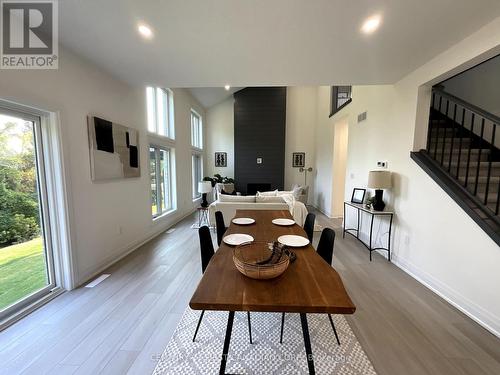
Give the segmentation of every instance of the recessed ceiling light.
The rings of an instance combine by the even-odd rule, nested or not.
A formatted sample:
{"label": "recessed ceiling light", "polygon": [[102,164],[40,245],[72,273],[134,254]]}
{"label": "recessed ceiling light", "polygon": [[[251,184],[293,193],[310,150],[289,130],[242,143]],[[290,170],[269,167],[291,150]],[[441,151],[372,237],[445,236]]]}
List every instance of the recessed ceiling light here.
{"label": "recessed ceiling light", "polygon": [[142,37],[143,36],[145,38],[150,39],[153,37],[153,33],[151,29],[151,28],[144,24],[139,24],[138,26],[138,30]]}
{"label": "recessed ceiling light", "polygon": [[230,89],[230,85],[225,85],[224,87],[226,91],[229,91]]}
{"label": "recessed ceiling light", "polygon": [[366,34],[370,34],[376,31],[379,27],[381,23],[381,16],[379,15],[375,15],[366,19],[363,24],[361,28],[361,31]]}

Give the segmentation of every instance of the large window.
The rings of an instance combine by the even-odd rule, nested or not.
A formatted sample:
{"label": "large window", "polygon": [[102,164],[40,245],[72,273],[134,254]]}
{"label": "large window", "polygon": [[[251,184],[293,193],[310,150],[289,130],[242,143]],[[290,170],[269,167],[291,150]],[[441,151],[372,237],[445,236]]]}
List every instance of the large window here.
{"label": "large window", "polygon": [[198,153],[193,153],[192,156],[192,185],[193,199],[197,199],[197,198],[201,197],[201,193],[198,192],[198,183],[202,181],[202,155]]}
{"label": "large window", "polygon": [[203,149],[203,140],[202,123],[202,119],[200,115],[193,110],[191,110],[191,143],[192,147],[199,149]]}
{"label": "large window", "polygon": [[174,115],[173,94],[170,89],[154,87],[147,87],[147,101],[148,123],[148,132],[173,139],[175,138],[174,129]]}
{"label": "large window", "polygon": [[54,266],[51,242],[47,192],[44,159],[46,154],[43,150],[45,144],[42,139],[41,117],[0,107],[0,321],[13,315],[28,305],[49,294],[55,286]]}
{"label": "large window", "polygon": [[331,100],[330,113],[330,117],[332,116],[346,106],[352,101],[351,90],[352,92],[352,86],[331,86]]}
{"label": "large window", "polygon": [[191,108],[191,135],[192,157],[192,195],[193,199],[197,199],[201,197],[201,193],[198,192],[198,183],[202,180],[203,166],[203,160],[202,156],[203,142],[202,119],[200,115],[195,111]]}
{"label": "large window", "polygon": [[174,207],[174,202],[172,194],[173,189],[172,180],[172,164],[171,149],[165,149],[155,146],[150,146],[150,168],[152,212],[153,217],[159,216],[166,212],[171,211]]}
{"label": "large window", "polygon": [[151,206],[153,219],[175,209],[175,193],[174,174],[175,168],[173,160],[175,146],[174,123],[174,104],[173,93],[169,88],[147,87],[147,94],[148,124],[149,137],[151,193]]}

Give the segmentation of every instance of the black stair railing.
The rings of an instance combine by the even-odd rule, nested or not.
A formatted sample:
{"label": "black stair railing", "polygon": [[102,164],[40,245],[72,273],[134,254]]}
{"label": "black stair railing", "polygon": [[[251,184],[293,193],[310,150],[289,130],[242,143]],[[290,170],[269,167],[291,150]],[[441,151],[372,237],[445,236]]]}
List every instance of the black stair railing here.
{"label": "black stair railing", "polygon": [[446,92],[440,86],[432,89],[431,110],[428,133],[426,151],[436,162],[471,193],[476,201],[482,204],[496,215],[499,215],[500,197],[500,135],[496,128],[500,122],[500,118]]}

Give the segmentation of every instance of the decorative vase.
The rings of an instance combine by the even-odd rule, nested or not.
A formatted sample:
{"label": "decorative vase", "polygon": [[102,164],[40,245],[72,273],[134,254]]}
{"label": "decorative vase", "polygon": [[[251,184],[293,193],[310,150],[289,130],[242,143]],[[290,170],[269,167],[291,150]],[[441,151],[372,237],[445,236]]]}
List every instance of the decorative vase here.
{"label": "decorative vase", "polygon": [[375,191],[375,198],[373,203],[372,204],[373,209],[377,211],[383,211],[385,207],[385,203],[383,201],[383,190],[379,189],[378,189],[376,190]]}

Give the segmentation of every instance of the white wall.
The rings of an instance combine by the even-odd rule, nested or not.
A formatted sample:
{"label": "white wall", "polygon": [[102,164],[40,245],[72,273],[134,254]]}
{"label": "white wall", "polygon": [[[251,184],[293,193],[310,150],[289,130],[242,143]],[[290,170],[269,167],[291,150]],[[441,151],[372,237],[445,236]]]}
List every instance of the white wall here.
{"label": "white wall", "polygon": [[314,170],[315,180],[315,187],[313,205],[328,216],[332,216],[332,188],[333,168],[334,122],[333,118],[329,118],[330,110],[330,86],[322,86],[317,88],[316,118],[317,117],[315,137],[316,159]]}
{"label": "white wall", "polygon": [[[179,189],[178,210],[174,215],[152,222],[151,215],[145,104],[145,88],[133,88],[119,81],[65,50],[61,50],[60,70],[50,71],[38,70],[30,71],[3,70],[0,74],[0,94],[3,99],[53,112],[58,112],[61,124],[70,210],[70,222],[72,238],[72,253],[75,266],[75,280],[77,284],[82,283],[103,267],[117,259],[145,240],[168,227],[192,210],[195,204],[191,201],[191,192],[181,187],[191,185],[190,132],[189,108],[192,103],[203,116],[204,111],[185,90],[174,90],[176,129],[177,182]],[[90,176],[89,151],[86,117],[90,114],[94,114],[118,123],[138,129],[140,133],[140,155],[141,177],[104,183],[92,183]]]}
{"label": "white wall", "polygon": [[[317,120],[316,124],[315,147],[316,151],[315,172],[315,187],[313,205],[329,217],[337,217],[342,214],[343,206],[343,200],[345,185],[345,169],[347,153],[347,146],[346,141],[348,138],[349,130],[344,128],[347,120],[345,112],[341,111],[330,117],[331,86],[318,86],[317,91],[316,116]],[[345,107],[351,109],[352,103]]]}
{"label": "white wall", "polygon": [[[292,158],[293,152],[305,152],[305,167],[315,167],[316,150],[315,145],[316,117],[317,87],[287,87],[286,127],[285,158],[285,174],[284,189],[288,190],[295,184],[303,186],[305,183],[305,172],[299,172],[299,168],[292,167]],[[314,198],[314,175],[315,171],[307,173],[307,184],[309,187],[309,193],[308,200],[311,205]]]}
{"label": "white wall", "polygon": [[[427,127],[427,120],[422,114],[429,105],[430,86],[499,52],[500,40],[500,18],[497,19],[424,65],[393,86],[353,87],[353,105],[346,107],[350,117],[347,183],[345,197],[350,198],[353,186],[366,186],[368,170],[373,168],[377,160],[388,161],[390,170],[394,172],[392,191],[386,196],[390,207],[395,208],[396,216],[393,246],[394,262],[456,306],[496,334],[500,336],[500,301],[498,297],[500,249],[479,227],[419,166],[410,159],[409,153],[414,147],[419,148],[420,139],[415,140],[414,136],[421,138],[422,129]],[[364,110],[368,110],[368,120],[359,124],[355,123],[357,114]],[[379,240],[383,240],[382,230],[377,229]],[[419,94],[428,100],[418,99]]]}
{"label": "white wall", "polygon": [[[234,178],[234,99],[232,96],[224,101],[207,109],[205,122],[206,126],[205,136],[207,151],[205,176],[212,176],[217,173],[223,176]],[[215,152],[227,152],[227,167],[215,167]]]}
{"label": "white wall", "polygon": [[448,80],[443,83],[446,91],[495,115],[500,117],[500,56],[492,59],[476,67]]}
{"label": "white wall", "polygon": [[333,126],[334,128],[333,162],[332,191],[332,207],[331,212],[333,217],[343,217],[344,194],[346,175],[348,148],[348,118],[344,117],[335,122]]}

